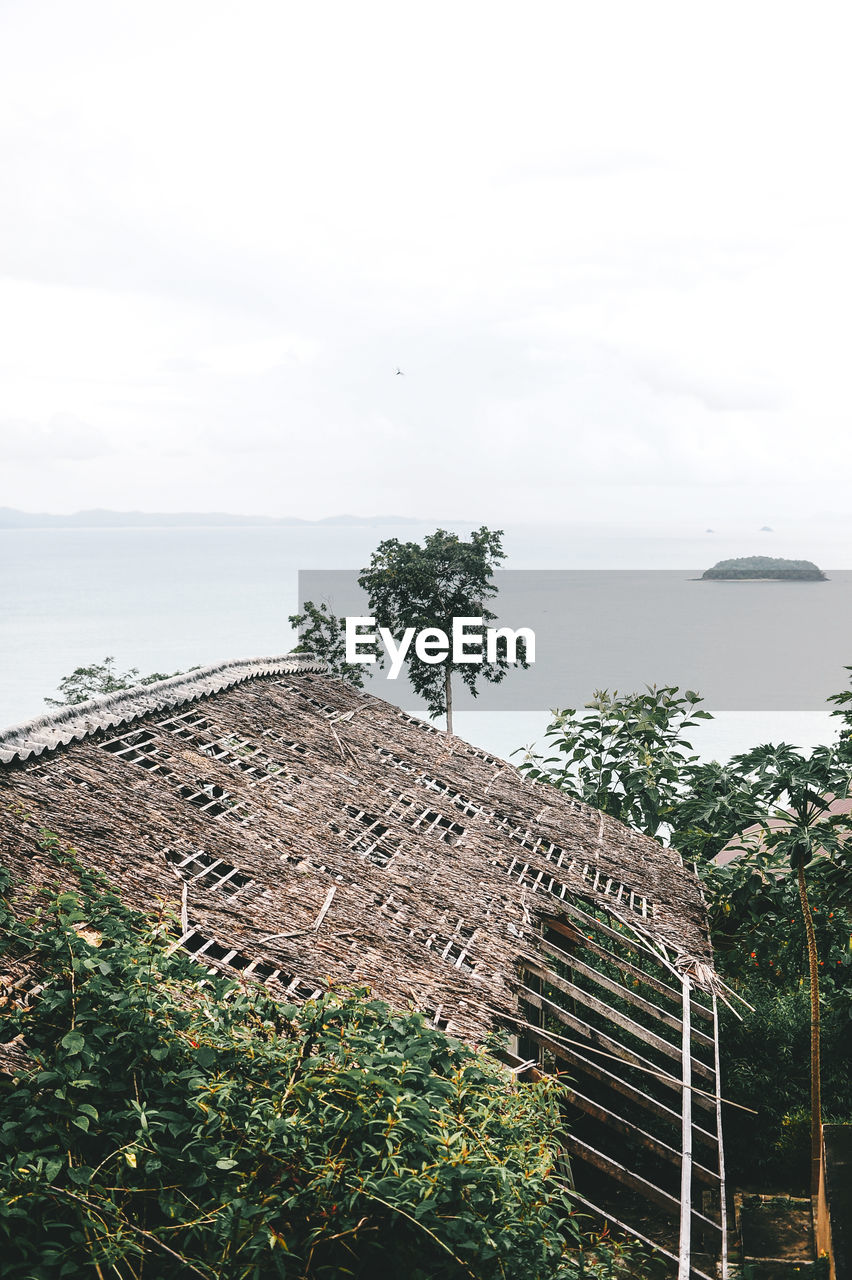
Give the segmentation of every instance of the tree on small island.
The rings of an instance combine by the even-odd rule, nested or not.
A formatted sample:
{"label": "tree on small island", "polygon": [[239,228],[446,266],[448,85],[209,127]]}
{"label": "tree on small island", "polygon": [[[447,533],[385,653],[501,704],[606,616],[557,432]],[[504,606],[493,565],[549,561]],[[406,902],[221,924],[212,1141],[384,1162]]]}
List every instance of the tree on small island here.
{"label": "tree on small island", "polygon": [[751,556],[723,560],[704,572],[701,578],[707,580],[729,580],[762,579],[820,581],[827,580],[825,575],[812,561],[786,559],[778,557],[758,556]]}

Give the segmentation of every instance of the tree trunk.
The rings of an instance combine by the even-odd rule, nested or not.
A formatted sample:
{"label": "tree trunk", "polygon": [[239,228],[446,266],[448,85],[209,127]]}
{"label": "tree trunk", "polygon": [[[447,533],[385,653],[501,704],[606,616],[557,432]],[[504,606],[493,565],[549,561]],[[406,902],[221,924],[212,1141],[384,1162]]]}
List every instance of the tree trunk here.
{"label": "tree trunk", "polygon": [[820,1071],[820,1015],[819,1004],[818,959],[811,911],[808,898],[804,867],[800,865],[798,869],[798,888],[806,929],[810,984],[811,1031],[811,1196],[814,1204],[819,1193],[821,1153],[821,1094]]}
{"label": "tree trunk", "polygon": [[453,735],[452,705],[451,667],[448,656],[445,668],[445,696],[446,718],[447,722],[446,727],[447,734]]}

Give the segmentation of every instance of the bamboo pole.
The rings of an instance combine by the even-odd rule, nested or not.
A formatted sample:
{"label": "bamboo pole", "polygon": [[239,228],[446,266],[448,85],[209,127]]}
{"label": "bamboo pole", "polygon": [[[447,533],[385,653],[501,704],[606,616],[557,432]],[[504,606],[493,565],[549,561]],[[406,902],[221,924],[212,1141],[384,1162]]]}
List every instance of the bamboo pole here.
{"label": "bamboo pole", "polygon": [[690,1004],[691,981],[685,972],[681,977],[682,985],[682,1144],[681,1167],[680,1221],[678,1280],[690,1280],[691,1231],[692,1138],[691,1055]]}
{"label": "bamboo pole", "polygon": [[728,1280],[727,1214],[725,1169],[721,1105],[721,1080],[719,1038],[718,1007],[715,992],[713,992],[713,1006],[714,1026],[717,1111],[718,1154],[720,1209],[720,1221],[722,1230],[721,1245],[721,1280]]}

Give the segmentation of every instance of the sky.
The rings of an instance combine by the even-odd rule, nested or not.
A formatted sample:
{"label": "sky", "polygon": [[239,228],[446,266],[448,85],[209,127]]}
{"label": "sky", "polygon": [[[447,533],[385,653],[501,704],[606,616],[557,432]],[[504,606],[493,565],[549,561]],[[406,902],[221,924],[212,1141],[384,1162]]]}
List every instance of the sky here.
{"label": "sky", "polygon": [[317,518],[341,512],[497,521],[583,521],[662,526],[849,530],[851,223],[849,12],[843,4],[713,3],[466,2],[219,0],[0,0],[0,505],[57,513],[93,507],[155,511],[222,511]]}

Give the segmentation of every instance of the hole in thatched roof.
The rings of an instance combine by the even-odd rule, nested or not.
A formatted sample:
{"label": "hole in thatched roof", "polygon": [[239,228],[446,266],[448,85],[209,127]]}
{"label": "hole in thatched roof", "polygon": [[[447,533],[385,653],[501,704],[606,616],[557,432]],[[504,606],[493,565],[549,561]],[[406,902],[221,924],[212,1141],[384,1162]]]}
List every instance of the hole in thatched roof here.
{"label": "hole in thatched roof", "polygon": [[343,827],[332,821],[329,825],[332,831],[342,839],[348,848],[361,854],[377,865],[386,867],[400,847],[401,842],[399,836],[392,832],[389,826],[385,821],[350,804],[345,804],[340,811],[347,821]]}
{"label": "hole in thatched roof", "polygon": [[193,784],[182,784],[177,791],[183,798],[209,816],[214,818],[224,816],[241,823],[247,822],[249,816],[243,806],[224,788],[215,783],[198,780]]}
{"label": "hole in thatched roof", "polygon": [[420,807],[413,798],[407,795],[401,795],[389,811],[390,816],[422,834],[433,834],[446,843],[453,846],[458,845],[466,834],[465,828],[434,809]]}
{"label": "hole in thatched roof", "polygon": [[239,892],[256,884],[252,877],[221,858],[216,858],[201,848],[185,856],[175,850],[167,850],[165,855],[167,860],[181,878],[201,888],[212,891],[218,891],[230,898],[236,897]]}
{"label": "hole in thatched roof", "polygon": [[449,1018],[442,1016],[443,1005],[438,1005],[437,1009],[433,1008],[424,1008],[420,1011],[425,1020],[432,1026],[442,1031],[446,1032],[449,1026]]}
{"label": "hole in thatched roof", "polygon": [[432,734],[440,731],[434,726],[414,717],[403,711],[397,711],[397,717],[422,732]]}
{"label": "hole in thatched roof", "polygon": [[270,729],[265,729],[260,736],[273,740],[293,752],[302,755],[307,754],[307,748],[302,744],[276,732]]}
{"label": "hole in thatched roof", "polygon": [[413,763],[405,759],[389,749],[381,746],[373,741],[372,745],[378,752],[385,762],[392,764],[395,767],[406,773],[415,773],[416,769]]}
{"label": "hole in thatched roof", "polygon": [[[339,712],[339,708],[323,702],[312,695],[303,687],[298,687],[288,681],[283,680],[273,682],[287,692],[295,694],[300,698],[314,707],[327,717],[336,716]],[[300,680],[300,685],[313,683],[309,680]]]}
{"label": "hole in thatched roof", "polygon": [[138,765],[143,768],[161,773],[168,777],[173,775],[160,749],[156,744],[156,736],[151,730],[143,729],[130,732],[105,741],[101,745],[104,750],[124,760],[125,762]]}
{"label": "hole in thatched roof", "polygon": [[487,811],[462,794],[453,786],[431,775],[421,774],[418,778],[418,783],[428,790],[433,791],[446,797],[467,816],[476,817],[487,814]]}

